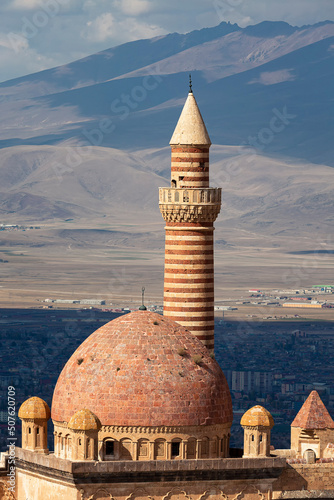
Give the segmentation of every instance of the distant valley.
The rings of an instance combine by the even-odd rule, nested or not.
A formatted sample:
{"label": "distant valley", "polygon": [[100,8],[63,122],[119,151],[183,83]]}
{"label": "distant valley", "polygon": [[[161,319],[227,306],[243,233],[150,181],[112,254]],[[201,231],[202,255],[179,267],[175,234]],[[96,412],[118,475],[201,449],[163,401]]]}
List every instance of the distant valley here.
{"label": "distant valley", "polygon": [[[164,224],[158,208],[158,187],[168,185],[170,173],[170,149],[168,143],[187,95],[188,73],[192,73],[194,91],[212,140],[210,172],[212,186],[223,188],[223,208],[215,226],[217,267],[258,265],[291,266],[321,254],[323,260],[315,265],[324,270],[332,268],[334,207],[333,102],[332,94],[334,43],[334,23],[329,22],[298,28],[282,23],[267,22],[243,29],[226,23],[184,35],[175,34],[124,44],[67,65],[0,84],[2,120],[0,130],[0,224],[40,225],[40,231],[0,231],[0,250],[7,252],[27,251],[31,259],[22,260],[21,277],[29,281],[29,269],[45,259],[45,270],[60,251],[67,256],[76,252],[81,255],[84,269],[91,265],[90,254],[96,250],[102,263],[110,260],[109,249],[127,255],[131,265],[142,255],[142,265],[162,266],[164,239]],[[4,277],[18,271],[12,257]]]}

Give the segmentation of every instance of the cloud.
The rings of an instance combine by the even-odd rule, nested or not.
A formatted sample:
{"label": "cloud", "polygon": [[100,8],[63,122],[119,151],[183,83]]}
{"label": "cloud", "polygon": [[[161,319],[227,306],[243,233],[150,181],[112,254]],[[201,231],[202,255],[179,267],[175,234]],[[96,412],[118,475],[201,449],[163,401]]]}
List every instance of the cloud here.
{"label": "cloud", "polygon": [[300,26],[306,24],[312,24],[329,19],[334,19],[334,4],[333,0],[279,0],[254,0],[250,2],[245,0],[214,0],[220,8],[216,8],[218,18],[220,11],[224,13],[220,20],[227,20],[231,22],[237,22],[240,26],[244,26],[248,24],[255,24],[264,21],[284,21],[290,24]]}
{"label": "cloud", "polygon": [[265,85],[271,85],[280,83],[288,81],[292,81],[295,80],[296,76],[292,73],[294,71],[291,69],[281,69],[283,70],[279,70],[270,72],[261,72],[260,77],[249,82],[249,84],[259,83]]}
{"label": "cloud", "polygon": [[41,4],[41,0],[15,0],[11,2],[10,7],[10,8],[18,10],[19,9],[28,10],[40,8]]}
{"label": "cloud", "polygon": [[114,15],[109,12],[99,16],[93,21],[89,21],[86,25],[85,29],[80,33],[83,38],[92,42],[112,41],[117,40],[119,43],[136,40],[140,38],[149,38],[167,33],[167,31],[155,25],[145,23],[135,18],[126,18],[122,20],[116,19]]}
{"label": "cloud", "polygon": [[[35,50],[29,47],[28,41],[24,38],[19,36],[12,38],[13,32],[10,37],[6,34],[0,33],[0,67],[5,68],[8,76],[6,79],[18,77],[22,75],[40,71],[53,66],[57,64],[57,61],[49,57],[42,55]],[[13,51],[15,47],[15,57],[13,57]]]}
{"label": "cloud", "polygon": [[114,4],[117,7],[126,15],[132,16],[131,17],[140,15],[149,11],[151,6],[150,2],[147,0],[116,0]]}
{"label": "cloud", "polygon": [[99,42],[104,41],[112,37],[114,33],[113,32],[113,27],[115,22],[114,17],[111,13],[104,13],[96,18],[94,21],[90,21],[86,23],[87,28],[82,32],[84,38],[90,41],[95,42]]}
{"label": "cloud", "polygon": [[5,49],[14,50],[17,54],[17,52],[21,52],[29,48],[29,44],[26,38],[25,38],[14,33],[10,33],[6,34],[0,33],[0,47],[2,50]]}
{"label": "cloud", "polygon": [[121,30],[124,29],[127,36],[129,40],[134,40],[144,38],[151,38],[156,36],[163,35],[168,33],[168,31],[156,25],[138,21],[134,18],[127,18],[120,26]]}
{"label": "cloud", "polygon": [[[0,0],[0,31],[3,35],[0,41],[0,51],[9,50],[6,34],[12,33],[18,36],[11,41],[16,43],[16,50],[8,65],[1,64],[1,79],[9,78],[20,73],[36,71],[40,65],[40,61],[61,64],[123,43],[141,38],[148,38],[174,32],[185,33],[193,30],[216,25],[223,21],[237,22],[241,27],[267,20],[282,20],[294,25],[312,24],[327,19],[334,19],[334,0],[251,0],[211,0],[207,2],[200,0],[170,0],[166,3],[159,0]],[[14,55],[28,49],[27,63]],[[51,4],[56,6],[52,11],[46,7]],[[35,53],[36,61],[32,60]]]}

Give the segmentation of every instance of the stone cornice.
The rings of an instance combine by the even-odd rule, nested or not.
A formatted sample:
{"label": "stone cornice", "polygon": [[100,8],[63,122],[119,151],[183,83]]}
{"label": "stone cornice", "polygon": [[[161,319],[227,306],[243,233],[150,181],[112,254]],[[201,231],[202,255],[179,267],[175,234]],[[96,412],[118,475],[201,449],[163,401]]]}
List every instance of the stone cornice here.
{"label": "stone cornice", "polygon": [[102,432],[125,435],[123,434],[146,434],[150,435],[159,434],[186,434],[196,436],[200,434],[204,436],[207,434],[211,434],[215,433],[219,434],[223,430],[229,430],[231,426],[231,422],[226,424],[218,425],[196,426],[160,426],[156,427],[134,426],[102,426],[101,431]]}
{"label": "stone cornice", "polygon": [[209,222],[214,222],[217,218],[220,211],[221,206],[220,204],[204,205],[197,204],[199,205],[159,204],[160,210],[163,217],[166,222],[202,223]]}
{"label": "stone cornice", "polygon": [[177,480],[198,481],[199,476],[203,480],[263,479],[270,480],[276,479],[287,466],[285,458],[257,458],[245,459],[241,458],[229,459],[166,460],[138,461],[97,461],[73,462],[57,458],[53,454],[45,455],[17,448],[17,468],[48,477],[58,478],[70,483],[81,484],[95,482],[107,484],[113,482],[116,478],[118,483],[129,482],[129,478],[138,483],[149,482],[161,482],[162,478],[167,482],[173,482]]}

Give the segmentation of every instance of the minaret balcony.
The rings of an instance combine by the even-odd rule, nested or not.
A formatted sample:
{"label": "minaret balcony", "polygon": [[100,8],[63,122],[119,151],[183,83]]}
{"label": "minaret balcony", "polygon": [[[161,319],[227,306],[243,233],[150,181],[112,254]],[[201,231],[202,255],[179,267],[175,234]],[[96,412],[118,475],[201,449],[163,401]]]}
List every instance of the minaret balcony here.
{"label": "minaret balcony", "polygon": [[179,188],[163,187],[159,189],[159,204],[188,204],[204,205],[217,204],[221,205],[221,188]]}
{"label": "minaret balcony", "polygon": [[221,188],[169,188],[159,188],[159,206],[165,222],[214,222],[219,214],[221,206]]}

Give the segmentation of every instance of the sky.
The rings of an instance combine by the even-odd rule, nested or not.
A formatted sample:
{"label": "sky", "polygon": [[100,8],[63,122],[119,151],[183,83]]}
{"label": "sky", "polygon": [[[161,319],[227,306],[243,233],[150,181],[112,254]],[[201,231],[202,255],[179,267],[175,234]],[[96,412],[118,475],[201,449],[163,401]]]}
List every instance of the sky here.
{"label": "sky", "polygon": [[266,20],[276,21],[281,20],[296,26],[312,24],[326,20],[334,20],[334,0],[1,0],[0,9],[0,82],[67,63],[129,41],[163,35],[173,32],[186,33],[193,30],[217,25],[223,21],[235,23],[242,27]]}

